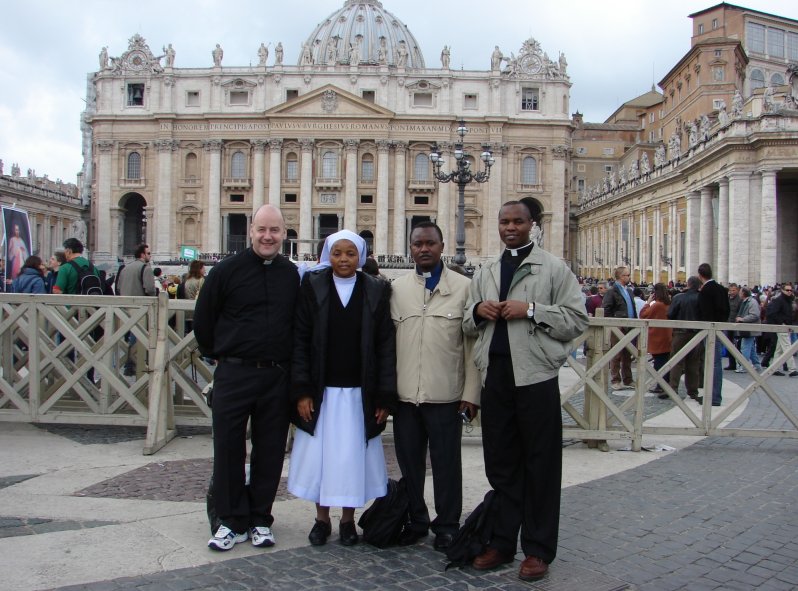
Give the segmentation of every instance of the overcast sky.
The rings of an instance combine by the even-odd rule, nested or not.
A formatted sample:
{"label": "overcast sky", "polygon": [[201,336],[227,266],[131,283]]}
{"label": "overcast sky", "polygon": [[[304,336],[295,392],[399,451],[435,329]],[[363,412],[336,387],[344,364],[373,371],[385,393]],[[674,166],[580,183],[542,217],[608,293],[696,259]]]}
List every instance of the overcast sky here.
{"label": "overcast sky", "polygon": [[[91,0],[29,0],[4,4],[0,10],[4,30],[0,36],[0,157],[4,162],[4,174],[10,174],[11,163],[18,162],[24,174],[31,167],[39,174],[74,182],[82,164],[79,122],[84,103],[87,73],[97,71],[99,50],[107,44],[111,57],[126,52],[129,38],[139,32],[157,56],[164,45],[171,42],[176,52],[175,67],[207,67],[212,65],[211,50],[218,42],[224,50],[223,66],[242,66],[257,62],[256,50],[261,42],[285,45],[285,64],[296,64],[301,44],[326,17],[344,5],[344,0],[300,0],[277,2],[273,0],[138,0],[134,2]],[[563,0],[556,2],[521,0],[475,1],[383,0],[383,7],[405,23],[418,41],[428,67],[440,67],[439,56],[443,44],[451,47],[451,69],[488,69],[494,44],[506,54],[517,52],[526,38],[534,37],[554,60],[561,50],[566,54],[571,82],[571,112],[582,111],[586,121],[603,122],[621,103],[649,91],[690,48],[691,13],[713,6],[714,2],[694,0],[643,1],[601,0]],[[746,0],[742,6],[798,20],[798,4],[793,0]]]}

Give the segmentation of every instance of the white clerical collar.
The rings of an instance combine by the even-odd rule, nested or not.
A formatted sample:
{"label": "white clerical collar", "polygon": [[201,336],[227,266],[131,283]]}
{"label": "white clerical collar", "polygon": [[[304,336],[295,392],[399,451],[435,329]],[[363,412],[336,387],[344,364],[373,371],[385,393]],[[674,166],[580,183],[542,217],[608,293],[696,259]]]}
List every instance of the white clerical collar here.
{"label": "white clerical collar", "polygon": [[507,249],[513,257],[518,256],[519,251],[523,250],[527,248],[534,243],[531,240],[529,243],[521,247],[516,249],[512,249],[508,248]]}

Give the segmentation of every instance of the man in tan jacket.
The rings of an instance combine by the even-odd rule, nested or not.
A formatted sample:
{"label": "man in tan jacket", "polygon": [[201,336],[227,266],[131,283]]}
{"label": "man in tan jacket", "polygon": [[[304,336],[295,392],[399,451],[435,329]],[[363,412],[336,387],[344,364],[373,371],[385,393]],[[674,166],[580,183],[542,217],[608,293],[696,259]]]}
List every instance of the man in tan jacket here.
{"label": "man in tan jacket", "polygon": [[[410,236],[410,250],[416,265],[415,270],[394,281],[390,312],[396,328],[397,367],[399,406],[394,416],[394,435],[397,459],[408,490],[410,520],[401,532],[400,545],[410,545],[427,536],[430,527],[436,535],[434,548],[445,551],[458,529],[462,508],[461,436],[464,417],[469,420],[476,416],[481,383],[472,356],[473,338],[465,338],[461,322],[471,280],[445,267],[441,260],[444,244],[440,228],[432,222],[422,222],[414,227]],[[427,446],[432,467],[436,517],[431,523],[424,498]]]}

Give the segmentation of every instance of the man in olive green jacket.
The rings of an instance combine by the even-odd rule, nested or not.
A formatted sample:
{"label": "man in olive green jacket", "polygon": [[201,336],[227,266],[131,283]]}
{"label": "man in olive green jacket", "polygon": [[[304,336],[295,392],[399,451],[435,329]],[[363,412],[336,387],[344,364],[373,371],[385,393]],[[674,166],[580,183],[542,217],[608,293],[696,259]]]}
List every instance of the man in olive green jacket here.
{"label": "man in olive green jacket", "polygon": [[[411,230],[410,250],[416,264],[415,271],[402,276],[392,283],[391,313],[396,329],[397,369],[399,404],[394,416],[394,436],[397,458],[408,491],[410,520],[401,532],[400,545],[410,545],[425,537],[430,527],[436,535],[434,545],[437,550],[445,550],[458,530],[462,507],[461,435],[463,423],[461,412],[472,418],[476,415],[481,383],[472,355],[474,337],[464,337],[462,319],[471,280],[445,267],[441,260],[444,244],[440,228],[432,222],[422,222]],[[436,517],[431,523],[424,497],[427,450],[428,446],[432,470]]]}
{"label": "man in olive green jacket", "polygon": [[521,532],[521,546],[526,558],[521,565],[518,576],[524,581],[543,578],[556,554],[559,518],[562,452],[561,448],[562,428],[558,374],[571,349],[570,341],[587,329],[588,320],[577,280],[563,262],[529,240],[532,224],[531,207],[523,202],[512,201],[504,204],[499,213],[499,235],[506,248],[500,257],[483,265],[473,279],[463,323],[466,334],[476,334],[475,361],[484,383],[481,399],[483,441],[486,475],[497,494],[492,515],[493,537],[485,551],[474,559],[473,566],[479,570],[487,570],[512,561],[516,552],[519,528]]}

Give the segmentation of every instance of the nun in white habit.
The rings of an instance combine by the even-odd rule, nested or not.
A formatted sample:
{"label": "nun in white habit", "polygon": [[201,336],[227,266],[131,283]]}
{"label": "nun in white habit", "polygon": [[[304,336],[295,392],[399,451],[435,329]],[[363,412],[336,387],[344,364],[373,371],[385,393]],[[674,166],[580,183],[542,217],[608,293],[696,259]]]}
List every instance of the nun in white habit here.
{"label": "nun in white habit", "polygon": [[339,534],[342,545],[352,545],[359,542],[353,512],[369,500],[386,495],[387,475],[380,433],[384,430],[387,417],[397,404],[394,329],[390,314],[390,284],[359,271],[366,259],[366,243],[359,235],[343,229],[326,239],[319,264],[304,276],[296,310],[291,378],[292,420],[298,427],[289,465],[288,490],[296,496],[316,503],[317,516],[308,538],[313,545],[324,545],[331,534],[330,507],[343,507]]}

